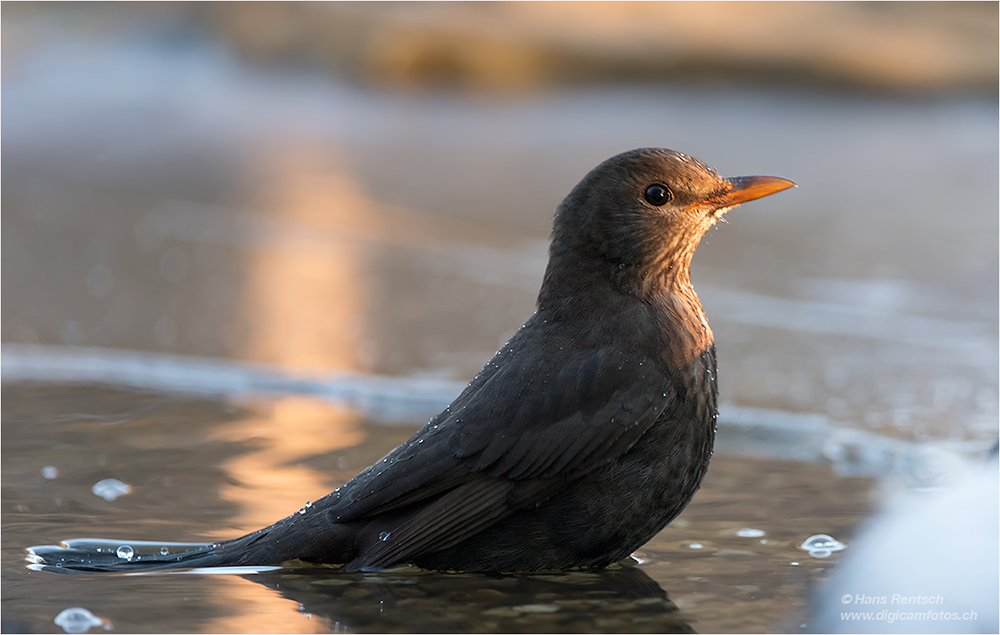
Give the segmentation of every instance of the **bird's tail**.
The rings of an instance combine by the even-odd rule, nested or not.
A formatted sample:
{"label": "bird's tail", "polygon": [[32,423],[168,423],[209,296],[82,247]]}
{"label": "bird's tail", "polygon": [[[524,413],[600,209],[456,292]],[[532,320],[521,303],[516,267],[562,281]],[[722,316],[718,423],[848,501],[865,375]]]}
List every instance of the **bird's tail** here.
{"label": "bird's tail", "polygon": [[28,548],[26,559],[32,569],[63,573],[134,572],[182,568],[215,567],[235,565],[226,550],[220,550],[222,544],[134,541],[99,539],[77,539],[64,541],[57,545],[42,545]]}
{"label": "bird's tail", "polygon": [[90,539],[67,540],[59,544],[29,547],[26,558],[30,568],[65,573],[132,572],[215,567],[261,567],[278,566],[284,562],[299,559],[320,563],[343,563],[351,559],[352,531],[346,527],[325,522],[323,515],[317,514],[311,518],[295,514],[269,527],[235,539],[218,543],[188,543]]}

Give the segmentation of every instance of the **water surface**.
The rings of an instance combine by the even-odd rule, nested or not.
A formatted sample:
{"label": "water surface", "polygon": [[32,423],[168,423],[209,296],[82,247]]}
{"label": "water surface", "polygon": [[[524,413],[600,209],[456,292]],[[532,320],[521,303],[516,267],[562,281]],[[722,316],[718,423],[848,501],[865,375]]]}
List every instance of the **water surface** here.
{"label": "water surface", "polygon": [[[118,632],[255,632],[570,631],[574,632],[763,631],[788,629],[804,608],[808,588],[838,558],[817,559],[798,547],[805,538],[821,530],[846,539],[870,507],[868,478],[838,477],[830,467],[799,462],[717,456],[700,494],[682,516],[636,554],[639,563],[598,573],[539,576],[455,576],[415,572],[347,575],[321,568],[244,575],[60,575],[25,568],[24,547],[86,537],[198,542],[225,539],[269,524],[333,489],[416,431],[413,426],[378,424],[313,398],[297,396],[239,404],[175,394],[105,388],[94,385],[24,384],[3,389],[3,564],[5,629],[58,633],[52,620],[63,609],[79,606],[112,623]],[[111,477],[131,486],[131,493],[109,502],[91,492],[92,485]],[[292,425],[279,419],[288,410],[312,415],[313,430],[300,415]]]}

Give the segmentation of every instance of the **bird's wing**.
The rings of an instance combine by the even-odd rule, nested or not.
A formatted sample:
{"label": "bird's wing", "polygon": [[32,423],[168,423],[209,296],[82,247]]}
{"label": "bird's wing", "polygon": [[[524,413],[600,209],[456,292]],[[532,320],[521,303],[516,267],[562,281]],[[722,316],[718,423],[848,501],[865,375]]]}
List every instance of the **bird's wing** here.
{"label": "bird's wing", "polygon": [[457,426],[455,454],[467,461],[471,469],[495,477],[522,480],[577,474],[619,457],[644,433],[671,400],[673,388],[650,360],[642,355],[629,355],[613,345],[549,357],[536,354],[510,359],[484,383],[477,398],[457,401],[451,408],[456,420],[488,423],[484,425]]}
{"label": "bird's wing", "polygon": [[368,546],[361,556],[368,566],[385,566],[425,552],[453,545],[518,509],[548,498],[575,478],[614,459],[628,450],[673,400],[673,388],[648,358],[628,355],[614,347],[608,346],[568,353],[545,355],[536,348],[524,353],[526,346],[501,351],[449,408],[401,446],[347,484],[329,512],[336,523],[361,520],[423,500],[427,504],[390,533],[387,540]]}

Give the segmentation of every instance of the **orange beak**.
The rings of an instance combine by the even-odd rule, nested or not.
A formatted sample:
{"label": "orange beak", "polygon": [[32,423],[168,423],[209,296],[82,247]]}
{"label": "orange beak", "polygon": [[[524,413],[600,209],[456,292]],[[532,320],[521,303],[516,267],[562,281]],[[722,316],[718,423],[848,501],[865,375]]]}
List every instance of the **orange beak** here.
{"label": "orange beak", "polygon": [[732,187],[728,192],[707,200],[698,207],[704,206],[719,209],[733,207],[742,203],[764,197],[797,186],[793,181],[781,177],[767,176],[743,176],[727,178],[726,180]]}

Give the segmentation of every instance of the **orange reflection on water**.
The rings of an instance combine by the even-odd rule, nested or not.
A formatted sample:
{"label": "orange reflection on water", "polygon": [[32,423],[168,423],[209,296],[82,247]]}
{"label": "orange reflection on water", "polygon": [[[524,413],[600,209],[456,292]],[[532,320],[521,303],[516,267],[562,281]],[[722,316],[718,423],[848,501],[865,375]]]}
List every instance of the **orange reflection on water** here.
{"label": "orange reflection on water", "polygon": [[239,607],[238,612],[208,621],[202,632],[209,633],[324,633],[329,632],[325,619],[299,613],[299,603],[283,597],[273,590],[236,576],[214,576],[213,588],[222,595],[231,598],[233,607]]}
{"label": "orange reflection on water", "polygon": [[303,464],[304,459],[339,449],[360,444],[365,434],[347,410],[333,406],[326,401],[308,397],[288,396],[271,403],[271,416],[240,420],[221,430],[226,440],[252,446],[259,445],[261,450],[246,452],[227,460],[223,466],[232,480],[224,485],[220,493],[222,497],[239,505],[240,514],[226,527],[216,529],[214,539],[234,538],[236,533],[246,533],[267,526],[296,511],[308,501],[314,501],[329,493],[337,484],[331,483],[328,471]]}
{"label": "orange reflection on water", "polygon": [[[359,343],[364,341],[367,298],[363,268],[367,243],[356,238],[371,233],[376,209],[326,150],[307,145],[284,145],[258,153],[253,213],[268,220],[276,230],[243,252],[244,282],[239,301],[249,329],[239,356],[251,361],[275,364],[287,369],[315,372],[357,370]],[[270,416],[237,422],[225,432],[228,438],[240,440],[259,439],[262,450],[229,459],[224,466],[234,482],[224,487],[222,497],[240,503],[241,514],[233,521],[237,530],[252,531],[293,513],[308,500],[315,500],[332,489],[327,472],[308,467],[303,460],[362,442],[363,434],[349,411],[311,397],[289,396],[272,403]]]}
{"label": "orange reflection on water", "polygon": [[265,152],[259,196],[264,216],[274,219],[283,231],[274,235],[268,249],[246,254],[242,304],[251,328],[242,353],[249,360],[276,363],[293,370],[356,370],[358,343],[364,339],[364,316],[368,302],[364,268],[366,242],[357,237],[372,234],[378,211],[333,159],[312,148],[296,147]]}
{"label": "orange reflection on water", "polygon": [[[356,236],[370,232],[372,208],[344,172],[322,151],[308,146],[293,146],[262,151],[255,197],[262,209],[253,210],[281,229],[243,252],[244,283],[239,303],[249,329],[239,356],[246,360],[275,364],[290,370],[318,372],[356,370],[359,342],[364,341],[364,322],[367,300],[362,267],[365,245]],[[228,459],[223,466],[231,478],[219,495],[238,504],[240,511],[229,526],[219,528],[215,539],[229,538],[272,524],[333,489],[326,471],[306,465],[305,460],[360,443],[364,434],[349,411],[320,399],[288,395],[268,404],[269,415],[237,421],[221,430],[225,439],[262,448]],[[244,581],[235,581],[219,590],[235,606],[242,606],[251,598],[255,609],[241,612],[246,618],[227,616],[221,629],[254,632],[314,632],[322,626],[306,619],[288,620],[289,601],[269,590],[248,594]]]}

